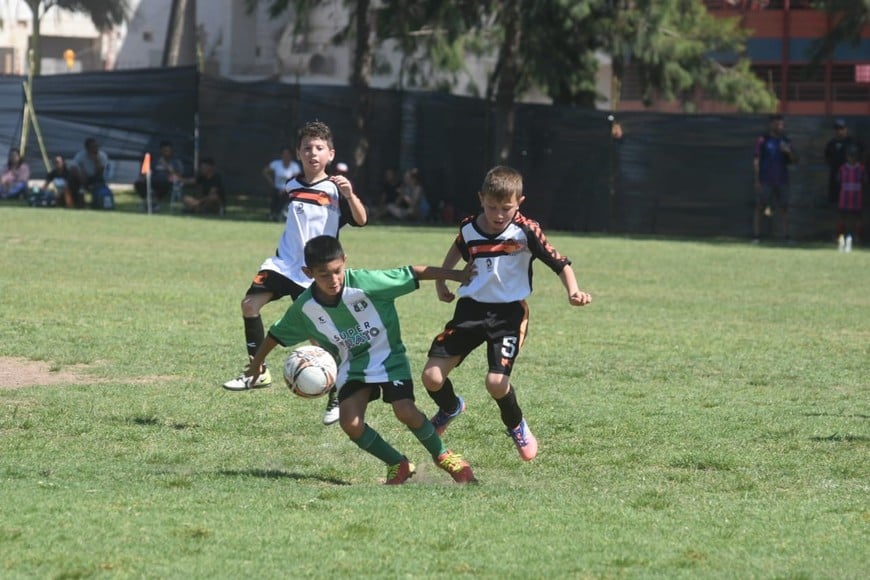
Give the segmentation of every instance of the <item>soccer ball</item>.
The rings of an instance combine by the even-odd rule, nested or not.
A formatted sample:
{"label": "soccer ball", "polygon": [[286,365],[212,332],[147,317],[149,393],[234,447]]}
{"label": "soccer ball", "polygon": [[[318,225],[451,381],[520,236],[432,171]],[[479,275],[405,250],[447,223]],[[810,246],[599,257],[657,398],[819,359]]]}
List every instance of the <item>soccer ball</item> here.
{"label": "soccer ball", "polygon": [[325,350],[320,347],[312,345],[306,345],[298,348],[289,353],[284,366],[284,377],[286,385],[295,394],[304,398],[314,398],[326,394],[334,385],[337,374],[337,368],[334,358]]}

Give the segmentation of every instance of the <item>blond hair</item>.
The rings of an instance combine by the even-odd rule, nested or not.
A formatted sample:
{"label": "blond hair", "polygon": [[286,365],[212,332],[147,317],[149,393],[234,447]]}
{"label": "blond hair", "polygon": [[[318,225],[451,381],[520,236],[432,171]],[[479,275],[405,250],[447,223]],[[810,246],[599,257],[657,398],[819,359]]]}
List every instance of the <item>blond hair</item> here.
{"label": "blond hair", "polygon": [[523,180],[521,175],[518,171],[506,166],[496,166],[489,170],[484,179],[480,192],[482,196],[491,197],[500,202],[512,200],[519,200],[523,195]]}

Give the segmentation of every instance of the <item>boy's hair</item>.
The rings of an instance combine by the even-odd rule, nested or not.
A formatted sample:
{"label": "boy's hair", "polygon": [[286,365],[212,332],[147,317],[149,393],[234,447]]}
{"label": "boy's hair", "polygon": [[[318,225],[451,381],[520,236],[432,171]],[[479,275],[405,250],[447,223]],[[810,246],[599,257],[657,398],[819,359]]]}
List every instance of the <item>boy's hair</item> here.
{"label": "boy's hair", "polygon": [[308,122],[300,128],[297,134],[297,148],[300,147],[304,138],[316,138],[324,140],[330,149],[334,149],[332,133],[328,125],[320,121],[311,121]]}
{"label": "boy's hair", "polygon": [[489,170],[484,179],[481,189],[481,196],[492,197],[498,201],[505,201],[515,199],[519,199],[523,194],[523,182],[521,174],[517,171],[507,166],[496,166]]}
{"label": "boy's hair", "polygon": [[304,258],[306,266],[312,269],[330,262],[344,257],[345,253],[338,239],[327,235],[322,235],[311,238],[305,245],[304,250]]}

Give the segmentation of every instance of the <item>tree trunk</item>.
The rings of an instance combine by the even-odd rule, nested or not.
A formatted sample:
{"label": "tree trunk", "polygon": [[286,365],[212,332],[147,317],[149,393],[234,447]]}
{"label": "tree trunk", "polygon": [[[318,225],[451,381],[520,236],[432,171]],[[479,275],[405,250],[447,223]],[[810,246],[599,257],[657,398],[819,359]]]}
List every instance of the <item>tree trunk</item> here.
{"label": "tree trunk", "polygon": [[356,0],[356,41],[351,86],[355,89],[357,96],[357,103],[355,113],[356,144],[354,152],[354,172],[355,188],[364,195],[368,193],[366,188],[367,176],[366,167],[369,144],[367,125],[370,101],[370,82],[372,71],[372,48],[371,44],[372,28],[370,9],[371,0]]}
{"label": "tree trunk", "polygon": [[520,21],[522,0],[505,0],[503,14],[504,22],[504,37],[499,53],[499,62],[496,66],[500,72],[498,76],[495,97],[494,159],[497,164],[504,164],[508,162],[511,156],[515,130],[515,102],[519,73],[519,50],[522,30]]}
{"label": "tree trunk", "polygon": [[32,50],[32,57],[28,53],[28,66],[33,68],[30,71],[35,76],[41,75],[41,36],[40,32],[41,16],[39,12],[39,7],[43,0],[27,0],[27,4],[32,13],[32,32],[30,40],[30,50]]}

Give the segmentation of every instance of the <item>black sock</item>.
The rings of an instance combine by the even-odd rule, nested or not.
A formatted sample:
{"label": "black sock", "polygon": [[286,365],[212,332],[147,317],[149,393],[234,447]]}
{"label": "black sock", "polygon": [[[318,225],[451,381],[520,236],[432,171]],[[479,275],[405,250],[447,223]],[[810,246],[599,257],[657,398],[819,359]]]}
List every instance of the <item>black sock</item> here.
{"label": "black sock", "polygon": [[431,399],[438,405],[439,409],[449,414],[455,413],[459,406],[459,400],[454,391],[453,385],[450,379],[446,378],[440,390],[436,391],[427,391]]}
{"label": "black sock", "polygon": [[247,352],[251,358],[255,355],[259,347],[264,341],[265,338],[263,322],[261,316],[251,318],[243,317]]}
{"label": "black sock", "polygon": [[523,417],[522,412],[518,404],[513,386],[511,385],[509,388],[508,394],[500,399],[495,399],[500,410],[501,418],[503,422],[508,429],[516,428],[521,422]]}

